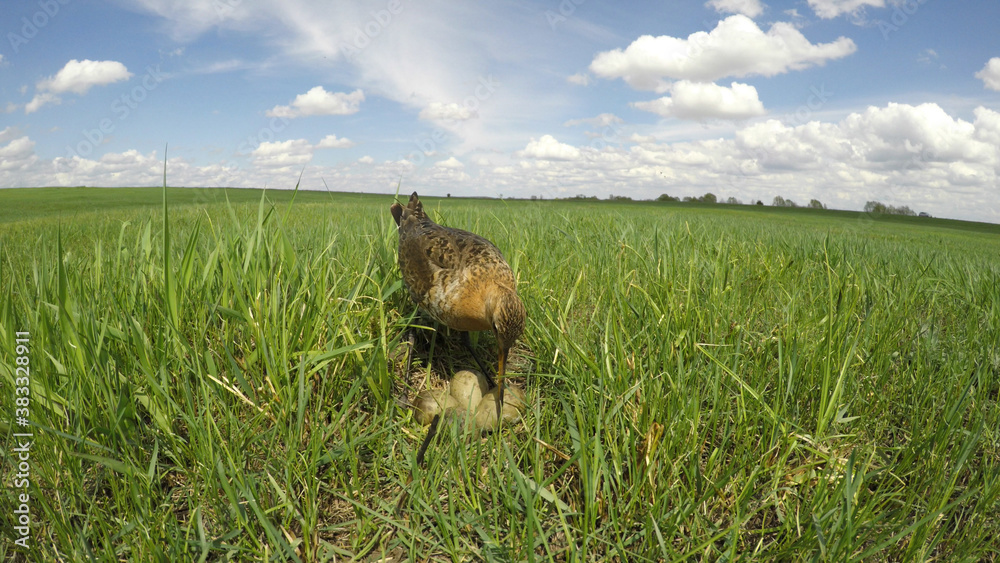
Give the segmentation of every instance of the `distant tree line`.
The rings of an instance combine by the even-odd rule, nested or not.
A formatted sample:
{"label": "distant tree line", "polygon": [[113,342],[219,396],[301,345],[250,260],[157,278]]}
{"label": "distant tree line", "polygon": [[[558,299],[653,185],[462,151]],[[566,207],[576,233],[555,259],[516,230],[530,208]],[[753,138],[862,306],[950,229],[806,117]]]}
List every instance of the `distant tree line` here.
{"label": "distant tree line", "polygon": [[868,201],[865,205],[863,212],[877,214],[899,215],[910,216],[915,216],[918,214],[907,206],[898,206],[887,205],[878,201]]}
{"label": "distant tree line", "polygon": [[[705,203],[710,204],[723,203],[731,205],[743,205],[742,201],[734,197],[729,197],[722,203],[714,193],[709,192],[699,197],[689,196],[677,197],[664,193],[657,197],[654,201],[661,202]],[[880,214],[914,216],[919,215],[907,206],[894,206],[875,201],[868,201],[864,208],[864,212],[869,213]],[[780,195],[773,197],[771,205],[775,207],[786,207],[793,208],[800,207],[797,203]],[[818,199],[811,199],[805,207],[811,209],[827,209],[829,208]],[[608,201],[617,201],[626,202],[633,201],[632,197],[612,194],[607,197]],[[568,199],[588,201],[599,201],[598,197],[579,194]],[[762,206],[765,204],[760,200],[756,200],[753,205]],[[920,213],[920,217],[931,217],[926,213]]]}
{"label": "distant tree line", "polygon": [[[773,199],[772,206],[779,207],[799,207],[793,200],[784,198],[779,195]],[[817,199],[811,199],[807,207],[813,209],[827,209],[827,206],[825,205]]]}

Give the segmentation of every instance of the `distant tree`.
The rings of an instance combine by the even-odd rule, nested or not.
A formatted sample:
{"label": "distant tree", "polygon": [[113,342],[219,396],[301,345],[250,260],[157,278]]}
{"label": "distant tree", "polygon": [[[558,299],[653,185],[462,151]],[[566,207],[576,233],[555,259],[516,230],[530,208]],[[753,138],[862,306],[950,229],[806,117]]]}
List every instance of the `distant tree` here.
{"label": "distant tree", "polygon": [[883,203],[876,201],[867,201],[864,207],[864,212],[869,213],[886,213],[887,207]]}
{"label": "distant tree", "polygon": [[764,205],[762,201],[761,200],[757,200],[755,204],[755,205],[759,206],[763,206]]}
{"label": "distant tree", "polygon": [[781,196],[779,195],[774,197],[772,204],[772,206],[778,207],[782,207],[786,206],[786,200]]}
{"label": "distant tree", "polygon": [[727,198],[726,203],[732,205],[741,205],[742,203],[741,201],[734,197],[730,196],[731,197]]}
{"label": "distant tree", "polygon": [[809,207],[815,209],[826,209],[826,206],[823,204],[817,199],[811,199],[809,203]]}
{"label": "distant tree", "polygon": [[451,196],[451,194],[449,193],[447,193],[447,198],[450,198]]}
{"label": "distant tree", "polygon": [[669,195],[664,193],[659,196],[656,201],[665,202],[675,202],[679,201],[679,198],[675,197]]}
{"label": "distant tree", "polygon": [[785,206],[793,208],[798,207],[798,205],[793,201],[789,199],[785,199]]}
{"label": "distant tree", "polygon": [[685,202],[693,202],[697,201],[696,198],[695,198],[691,196],[685,196],[682,201]]}
{"label": "distant tree", "polygon": [[708,203],[713,204],[717,203],[717,198],[714,194],[710,193],[706,193],[706,194],[699,198],[699,201],[703,203]]}
{"label": "distant tree", "polygon": [[609,195],[608,199],[611,201],[633,201],[632,197],[627,196],[615,195]]}
{"label": "distant tree", "polygon": [[537,195],[531,195],[531,198],[529,198],[533,201],[535,201],[539,198],[538,197]]}

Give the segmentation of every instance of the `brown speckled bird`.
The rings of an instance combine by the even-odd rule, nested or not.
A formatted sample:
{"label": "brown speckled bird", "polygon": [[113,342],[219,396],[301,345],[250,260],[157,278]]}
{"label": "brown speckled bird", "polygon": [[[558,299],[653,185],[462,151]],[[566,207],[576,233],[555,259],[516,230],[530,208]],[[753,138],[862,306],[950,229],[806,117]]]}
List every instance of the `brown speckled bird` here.
{"label": "brown speckled bird", "polygon": [[415,191],[406,206],[394,203],[390,210],[398,227],[399,243],[399,265],[403,280],[414,303],[435,320],[457,331],[492,331],[498,343],[497,412],[502,412],[505,368],[509,351],[524,329],[526,310],[516,291],[514,274],[498,248],[488,240],[471,232],[439,225],[427,216]]}

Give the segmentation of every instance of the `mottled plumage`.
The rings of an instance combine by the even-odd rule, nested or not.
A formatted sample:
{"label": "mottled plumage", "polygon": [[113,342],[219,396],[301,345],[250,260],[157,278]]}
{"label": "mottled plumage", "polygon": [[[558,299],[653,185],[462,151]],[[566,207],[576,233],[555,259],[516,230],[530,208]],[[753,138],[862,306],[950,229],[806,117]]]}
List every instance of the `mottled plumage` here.
{"label": "mottled plumage", "polygon": [[427,216],[415,191],[406,206],[394,203],[390,210],[398,226],[399,242],[399,265],[403,280],[414,302],[435,320],[453,329],[461,331],[492,331],[497,338],[499,350],[497,408],[500,413],[503,400],[503,380],[508,352],[523,331],[526,313],[523,304],[517,294],[514,274],[497,247],[485,238],[467,231],[438,225]]}

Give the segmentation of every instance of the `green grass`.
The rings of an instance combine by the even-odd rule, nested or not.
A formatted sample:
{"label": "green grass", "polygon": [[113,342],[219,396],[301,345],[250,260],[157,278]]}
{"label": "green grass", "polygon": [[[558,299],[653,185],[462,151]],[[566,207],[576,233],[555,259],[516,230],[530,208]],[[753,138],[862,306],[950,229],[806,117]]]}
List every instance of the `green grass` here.
{"label": "green grass", "polygon": [[[323,194],[270,203],[288,192],[253,192],[254,203],[171,190],[166,210],[161,199],[111,209],[82,201],[71,211],[0,224],[0,389],[4,507],[14,506],[12,436],[15,331],[30,331],[32,450],[31,458],[32,560],[351,560],[390,555],[412,560],[835,561],[980,561],[1000,558],[1000,292],[1000,241],[991,227],[957,228],[947,222],[884,222],[856,214],[676,205],[428,199],[426,206],[442,223],[482,233],[503,249],[518,277],[530,319],[510,364],[531,405],[523,423],[481,440],[460,437],[449,427],[407,485],[424,429],[413,423],[404,399],[471,363],[448,338],[418,345],[414,375],[401,374],[398,347],[409,324],[422,325],[399,282],[389,198]],[[0,558],[18,554],[13,513],[0,510]],[[476,345],[492,360],[493,338],[483,334]],[[5,216],[17,216],[16,202],[7,199]]]}

